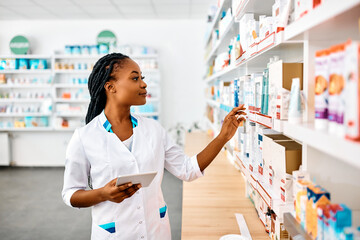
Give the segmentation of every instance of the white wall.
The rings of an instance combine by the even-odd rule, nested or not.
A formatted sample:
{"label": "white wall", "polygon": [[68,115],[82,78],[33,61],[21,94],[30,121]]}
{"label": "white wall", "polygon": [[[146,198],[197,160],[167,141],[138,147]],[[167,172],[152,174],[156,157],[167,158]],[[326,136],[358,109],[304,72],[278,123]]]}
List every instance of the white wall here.
{"label": "white wall", "polygon": [[162,101],[161,105],[163,126],[168,129],[178,122],[188,125],[195,121],[200,121],[205,110],[204,85],[202,80],[203,68],[203,37],[205,29],[205,20],[70,20],[42,20],[28,21],[0,21],[0,54],[10,54],[9,41],[16,35],[24,35],[29,39],[33,54],[51,54],[55,50],[63,50],[66,44],[95,44],[97,33],[108,28],[116,34],[119,44],[131,44],[144,45],[156,48],[160,55],[159,64],[161,69],[162,85]]}

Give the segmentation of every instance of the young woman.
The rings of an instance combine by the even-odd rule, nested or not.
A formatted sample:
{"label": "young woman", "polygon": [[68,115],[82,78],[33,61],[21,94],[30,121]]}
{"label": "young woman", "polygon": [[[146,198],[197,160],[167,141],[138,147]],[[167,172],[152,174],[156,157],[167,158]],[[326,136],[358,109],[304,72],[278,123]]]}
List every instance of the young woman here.
{"label": "young woman", "polygon": [[[203,171],[213,160],[227,141],[231,139],[243,119],[240,115],[245,114],[243,106],[235,108],[226,116],[220,133],[202,152],[190,158],[185,155],[180,147],[175,144],[157,121],[130,113],[130,106],[135,105],[142,105],[146,103],[147,87],[138,65],[127,56],[117,53],[113,53],[103,57],[96,63],[90,76],[88,85],[91,99],[86,118],[86,126],[76,129],[67,148],[62,196],[65,203],[71,207],[77,208],[92,207],[92,228],[91,239],[95,240],[108,239],[151,239],[156,240],[171,239],[171,235],[166,203],[164,201],[161,186],[164,168],[180,179],[186,181],[191,181],[203,175]],[[141,188],[140,184],[127,183],[116,187],[116,180],[118,176],[146,172],[157,171],[157,175],[148,188]],[[88,189],[89,181],[92,186]]]}

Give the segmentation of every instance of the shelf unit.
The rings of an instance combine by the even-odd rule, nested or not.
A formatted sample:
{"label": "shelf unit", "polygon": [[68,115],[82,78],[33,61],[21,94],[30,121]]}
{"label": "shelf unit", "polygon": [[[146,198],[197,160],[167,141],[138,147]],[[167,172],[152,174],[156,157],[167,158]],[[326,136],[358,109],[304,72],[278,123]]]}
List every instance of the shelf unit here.
{"label": "shelf unit", "polygon": [[[78,93],[88,95],[87,84],[84,79],[90,75],[91,70],[59,69],[54,69],[57,62],[72,63],[79,63],[86,62],[88,67],[104,55],[74,55],[54,54],[52,55],[0,55],[0,59],[47,59],[49,69],[41,70],[0,70],[0,74],[5,74],[7,78],[42,78],[46,77],[50,79],[48,84],[23,83],[15,84],[14,83],[0,84],[0,91],[9,93],[13,91],[25,91],[30,88],[33,91],[48,91],[51,95],[52,108],[53,114],[47,114],[38,113],[32,114],[16,114],[0,113],[0,118],[10,118],[30,116],[38,117],[45,116],[49,118],[49,127],[33,127],[29,131],[61,131],[66,131],[75,130],[74,126],[66,128],[55,126],[58,122],[58,118],[84,119],[86,114],[86,108],[90,101],[89,97],[79,98],[62,98],[61,94],[68,91],[72,95]],[[160,82],[160,73],[159,69],[146,69],[142,68],[143,74],[149,75],[146,80],[150,80],[148,93],[153,93],[153,97],[147,99],[147,103],[155,105],[155,112],[151,113],[141,113],[141,115],[148,117],[153,117],[159,119],[161,110],[160,107],[161,101]],[[17,104],[42,104],[45,99],[29,99],[23,98],[19,99],[11,98],[0,98],[0,105]],[[58,114],[56,109],[58,104],[69,104],[69,106],[80,107],[84,112],[73,114]],[[151,54],[145,55],[135,54],[130,57],[136,61],[158,61],[158,54]],[[0,128],[0,131],[4,131],[8,132],[15,131],[28,131],[25,129],[12,128]],[[81,82],[77,83],[80,77]]]}
{"label": "shelf unit", "polygon": [[[360,203],[357,199],[360,199],[360,143],[351,141],[314,128],[314,59],[316,51],[345,41],[349,38],[359,41],[360,0],[352,0],[341,2],[334,0],[328,0],[285,28],[281,36],[275,39],[274,43],[244,59],[239,59],[222,70],[204,78],[204,82],[209,86],[213,85],[215,80],[219,81],[228,82],[244,75],[264,70],[269,59],[275,55],[286,62],[303,62],[303,91],[307,104],[301,124],[292,124],[284,120],[270,119],[266,116],[255,116],[255,120],[248,116],[248,120],[255,122],[260,125],[266,126],[295,140],[302,144],[302,161],[303,169],[309,172],[311,177],[319,184],[330,192],[334,203],[346,203],[353,211],[353,226],[360,225]],[[235,22],[241,18],[244,13],[253,12],[257,16],[264,14],[271,15],[271,7],[274,1],[248,0],[240,0],[238,6],[233,11]],[[215,135],[219,133],[219,129],[206,117],[205,122]],[[236,160],[236,151],[229,159],[237,169],[241,169],[241,161]],[[206,99],[207,105],[220,110],[221,104],[211,99]],[[206,59],[210,60],[218,53],[214,49]],[[225,38],[230,36],[226,36],[217,43],[228,43]],[[226,146],[226,151],[231,153],[232,149]],[[210,64],[206,60],[204,64]]]}

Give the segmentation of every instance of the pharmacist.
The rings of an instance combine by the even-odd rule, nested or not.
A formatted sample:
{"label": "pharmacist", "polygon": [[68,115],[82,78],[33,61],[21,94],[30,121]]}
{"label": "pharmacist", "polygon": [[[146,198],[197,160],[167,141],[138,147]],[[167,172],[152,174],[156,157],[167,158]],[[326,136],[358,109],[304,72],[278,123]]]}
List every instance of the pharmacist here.
{"label": "pharmacist", "polygon": [[[245,114],[242,106],[233,109],[225,118],[220,134],[200,153],[190,158],[183,153],[182,149],[171,140],[164,129],[157,121],[130,113],[130,106],[146,104],[147,87],[138,65],[128,57],[119,53],[111,53],[98,60],[90,76],[88,85],[91,99],[86,118],[87,125],[75,131],[67,148],[62,196],[65,203],[71,207],[78,208],[92,207],[92,228],[91,239],[95,240],[110,239],[150,239],[154,240],[171,239],[170,226],[166,206],[161,189],[164,168],[181,180],[190,181],[202,176],[204,170],[214,159],[226,142],[230,140],[235,133],[239,125],[244,119],[241,115]],[[148,187],[142,189],[140,184],[127,183],[116,187],[117,176],[156,171],[157,175]]]}

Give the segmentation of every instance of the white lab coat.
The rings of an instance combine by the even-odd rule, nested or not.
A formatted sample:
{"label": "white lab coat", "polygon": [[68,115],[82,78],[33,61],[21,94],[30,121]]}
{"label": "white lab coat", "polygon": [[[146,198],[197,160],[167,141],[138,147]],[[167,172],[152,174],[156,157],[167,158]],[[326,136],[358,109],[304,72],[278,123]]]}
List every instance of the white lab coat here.
{"label": "white lab coat", "polygon": [[149,187],[140,189],[136,194],[120,203],[115,203],[108,201],[100,203],[92,207],[92,231],[91,240],[114,239],[139,239],[166,240],[171,239],[170,225],[167,211],[164,217],[160,217],[160,210],[166,206],[161,189],[164,168],[180,179],[186,181],[191,181],[203,175],[199,168],[196,156],[190,158],[185,155],[180,147],[169,138],[165,130],[157,121],[136,115],[132,115],[137,121],[138,125],[133,128],[133,143],[131,152],[115,134],[107,131],[103,125],[107,121],[104,111],[85,126],[75,131],[67,148],[62,196],[65,203],[71,207],[70,199],[73,193],[81,189],[87,189],[89,176],[91,180],[93,189],[101,188],[113,179],[121,175],[140,173],[144,172],[157,171],[157,175]]}

